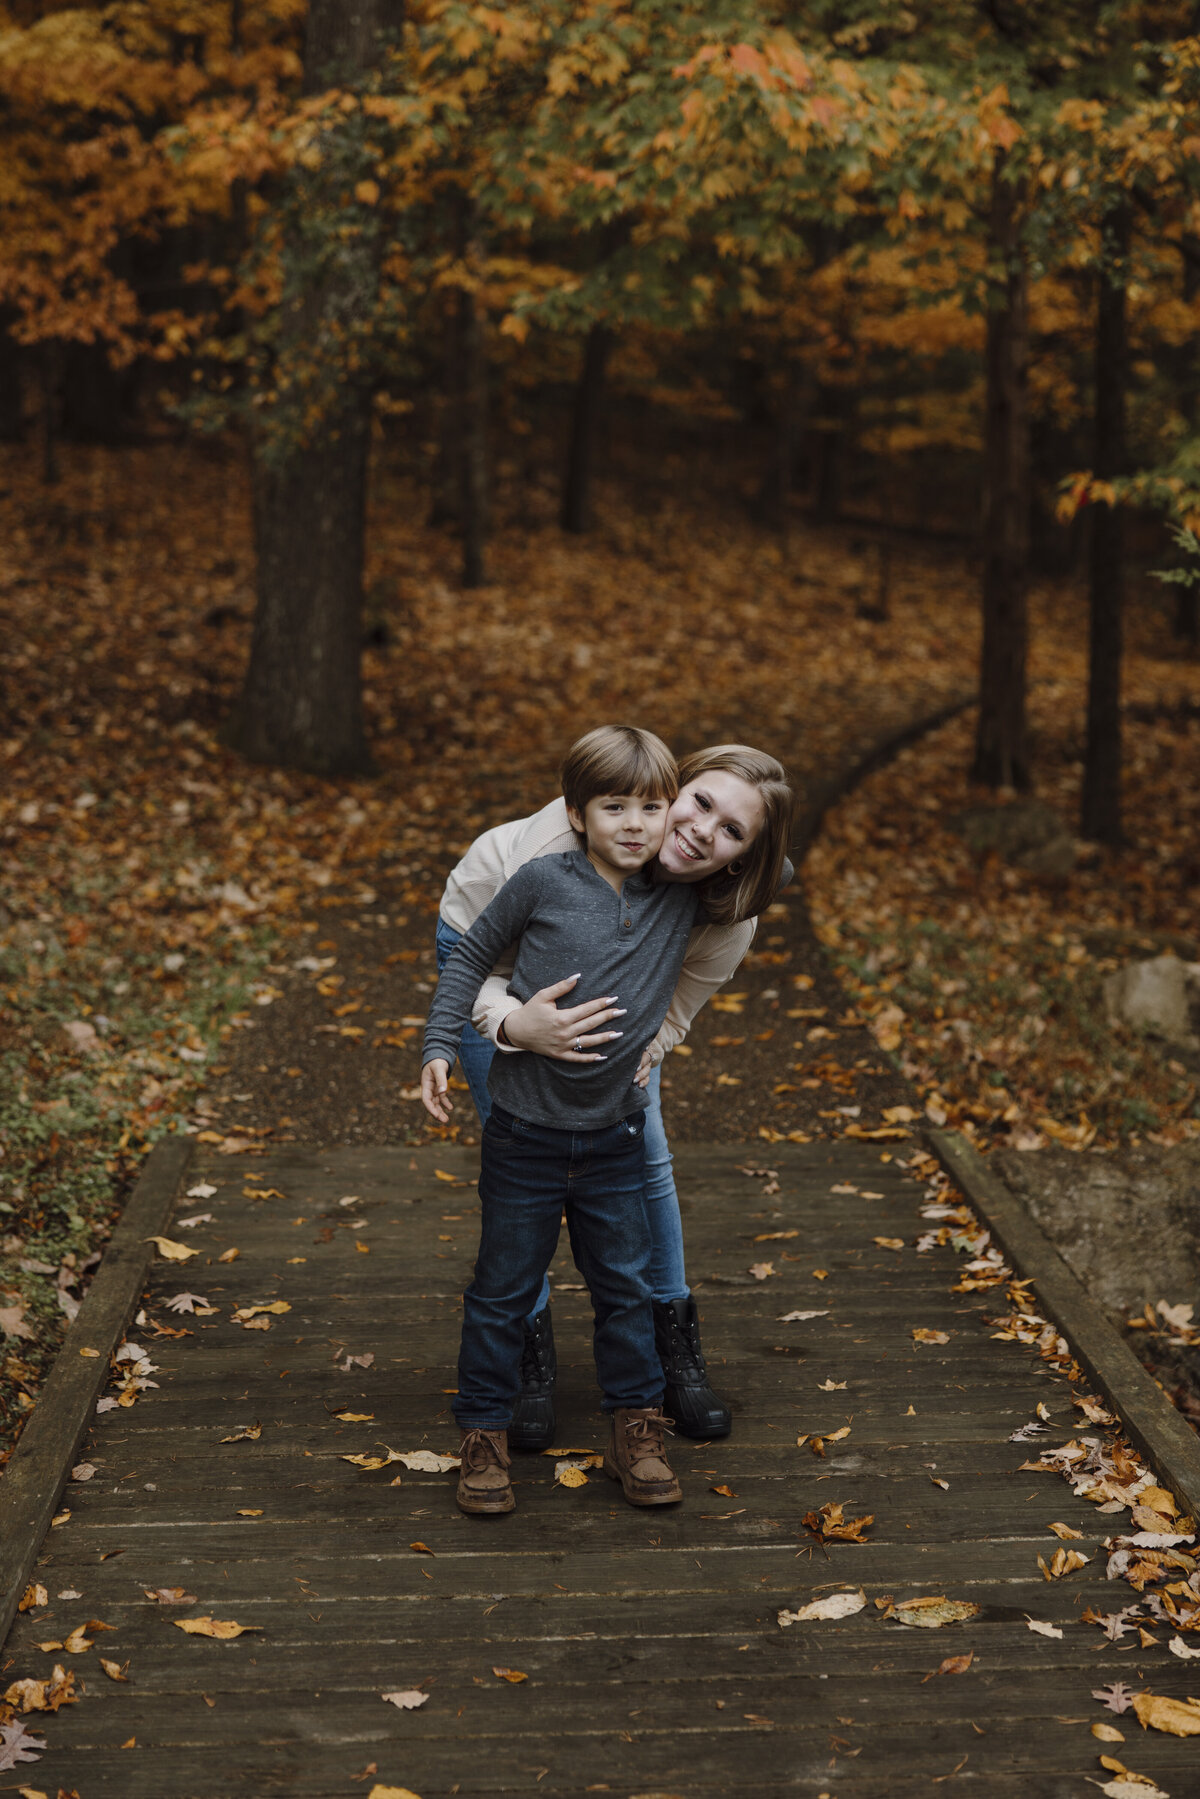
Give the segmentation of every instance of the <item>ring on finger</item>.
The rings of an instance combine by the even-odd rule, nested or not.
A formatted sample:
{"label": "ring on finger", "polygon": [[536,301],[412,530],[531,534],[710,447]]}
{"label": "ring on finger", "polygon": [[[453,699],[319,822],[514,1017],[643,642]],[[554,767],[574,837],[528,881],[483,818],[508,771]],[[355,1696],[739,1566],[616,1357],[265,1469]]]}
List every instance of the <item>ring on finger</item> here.
{"label": "ring on finger", "polygon": [[582,1053],[583,1051],[582,1039],[577,1038],[572,1046],[575,1053]]}

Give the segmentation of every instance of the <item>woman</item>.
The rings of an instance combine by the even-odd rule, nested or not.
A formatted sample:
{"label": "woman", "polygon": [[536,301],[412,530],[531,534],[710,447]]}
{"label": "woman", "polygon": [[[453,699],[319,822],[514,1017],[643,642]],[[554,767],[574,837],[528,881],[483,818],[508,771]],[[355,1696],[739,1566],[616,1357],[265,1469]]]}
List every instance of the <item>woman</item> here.
{"label": "woman", "polygon": [[[664,1407],[684,1434],[700,1438],[727,1436],[731,1427],[730,1410],[709,1386],[695,1304],[686,1281],[680,1212],[661,1109],[660,1080],[662,1057],[684,1038],[698,1009],[732,976],[752,942],[758,916],[792,874],[786,853],[794,800],[782,766],[771,756],[743,745],[727,744],[696,752],[679,763],[680,789],[668,812],[666,834],[657,862],[657,879],[701,885],[707,922],[694,929],[667,1019],[644,1055],[637,1079],[650,1093],[645,1129],[647,1209],[653,1246],[652,1284],[657,1342],[666,1381]],[[482,1123],[491,1109],[486,1076],[493,1054],[526,1051],[572,1061],[595,1060],[618,1031],[606,1028],[621,1016],[609,997],[596,997],[561,1007],[557,1004],[575,985],[574,978],[544,989],[524,1004],[507,992],[506,971],[498,969],[479,992],[471,1026],[463,1034],[459,1057]],[[462,934],[523,862],[578,846],[560,798],[529,818],[496,826],[476,840],[449,877],[438,914],[437,949],[439,973]],[[534,1314],[527,1320],[521,1394],[509,1433],[509,1447],[533,1450],[552,1446],[555,1427],[553,1399],[556,1368],[547,1279]]]}

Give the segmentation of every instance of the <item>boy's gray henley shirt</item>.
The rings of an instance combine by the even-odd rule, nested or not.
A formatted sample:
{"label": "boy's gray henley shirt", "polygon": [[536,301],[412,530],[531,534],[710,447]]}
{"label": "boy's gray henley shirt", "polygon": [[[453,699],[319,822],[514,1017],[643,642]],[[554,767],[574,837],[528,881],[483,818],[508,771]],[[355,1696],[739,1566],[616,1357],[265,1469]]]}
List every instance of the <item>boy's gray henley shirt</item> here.
{"label": "boy's gray henley shirt", "polygon": [[532,1053],[495,1055],[487,1083],[497,1103],[525,1120],[561,1130],[600,1129],[648,1106],[648,1094],[633,1082],[643,1052],[661,1026],[674,990],[700,902],[693,886],[658,882],[644,869],[626,879],[619,895],[593,867],[582,850],[539,857],[518,869],[457,944],[439,980],[424,1034],[423,1063],[442,1057],[453,1067],[475,996],[500,956],[516,944],[516,959],[508,990],[525,1004],[540,989],[578,973],[583,977],[575,990],[559,1001],[560,1008],[577,1003],[572,994],[615,995],[626,1015],[611,1024],[625,1034],[602,1047],[608,1059],[590,1063],[564,1062]]}

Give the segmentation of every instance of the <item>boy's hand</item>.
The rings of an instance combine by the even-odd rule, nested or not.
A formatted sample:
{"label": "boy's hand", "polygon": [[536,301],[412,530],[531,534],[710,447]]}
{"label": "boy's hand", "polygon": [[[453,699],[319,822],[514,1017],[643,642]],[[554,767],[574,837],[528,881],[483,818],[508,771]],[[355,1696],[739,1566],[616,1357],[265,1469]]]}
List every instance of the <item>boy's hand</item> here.
{"label": "boy's hand", "polygon": [[643,1052],[637,1071],[634,1078],[634,1083],[640,1088],[646,1088],[653,1068],[657,1065],[657,1061],[653,1054],[652,1046],[648,1046]]}
{"label": "boy's hand", "polygon": [[426,1110],[442,1124],[449,1122],[453,1104],[448,1095],[449,1063],[444,1059],[436,1058],[423,1066],[421,1073],[421,1098]]}
{"label": "boy's hand", "polygon": [[505,1015],[504,1028],[507,1040],[515,1047],[553,1058],[575,1062],[588,1062],[605,1059],[597,1047],[622,1036],[622,1031],[602,1029],[612,1020],[624,1016],[625,1010],[615,1005],[615,995],[559,1010],[555,1001],[573,990],[580,977],[575,975],[538,991],[522,1007]]}

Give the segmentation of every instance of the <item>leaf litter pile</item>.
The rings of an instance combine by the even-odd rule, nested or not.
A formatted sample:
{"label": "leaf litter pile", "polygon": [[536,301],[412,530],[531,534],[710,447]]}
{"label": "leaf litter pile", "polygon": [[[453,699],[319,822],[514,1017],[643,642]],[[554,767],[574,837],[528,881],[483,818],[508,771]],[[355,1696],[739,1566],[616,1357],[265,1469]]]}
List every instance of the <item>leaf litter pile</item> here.
{"label": "leaf litter pile", "polygon": [[1200,1138],[1197,1069],[1105,1016],[1103,978],[1124,964],[1165,954],[1200,959],[1196,898],[1200,877],[1200,662],[1178,657],[1154,606],[1130,619],[1135,644],[1125,666],[1124,850],[1110,853],[1078,841],[1084,639],[1064,644],[1037,622],[1031,698],[1036,796],[992,798],[967,783],[975,713],[955,720],[908,749],[833,809],[805,866],[805,886],[817,932],[881,1046],[897,1054],[933,1122],[960,1127],[984,1146],[1110,1148],[1144,1138],[1166,1146]]}

